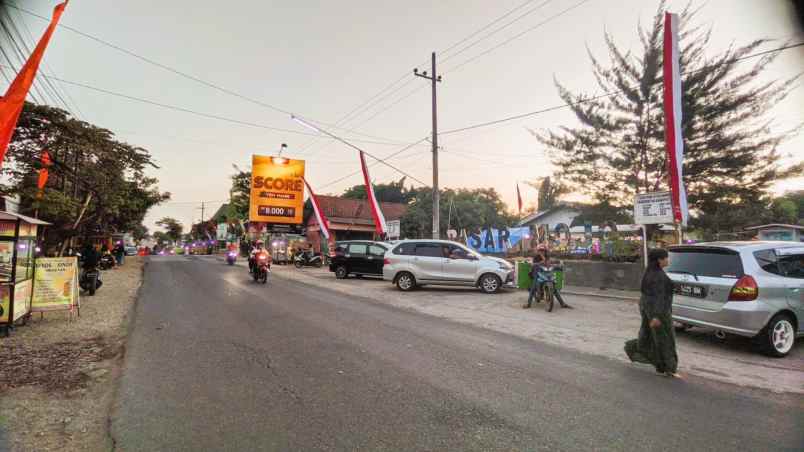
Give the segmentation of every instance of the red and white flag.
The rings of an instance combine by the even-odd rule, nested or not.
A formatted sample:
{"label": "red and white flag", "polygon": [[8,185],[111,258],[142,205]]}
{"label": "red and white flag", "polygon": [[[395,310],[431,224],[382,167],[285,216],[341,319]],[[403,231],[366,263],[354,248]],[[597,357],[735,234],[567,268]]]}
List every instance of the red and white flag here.
{"label": "red and white flag", "polygon": [[34,80],[41,60],[51,37],[67,4],[67,0],[55,8],[50,24],[41,38],[33,52],[7,90],[4,96],[0,98],[0,168],[4,159],[7,148],[17,124],[20,115],[23,108],[25,99]]}
{"label": "red and white flag", "polygon": [[522,213],[523,203],[521,195],[520,190],[518,183],[516,185],[516,189],[518,205],[518,210],[520,214]]}
{"label": "red and white flag", "polygon": [[682,95],[679,63],[678,22],[678,15],[665,12],[663,56],[663,84],[667,165],[671,192],[674,221],[686,226],[688,218],[688,208],[686,194],[683,179],[683,140],[681,128],[682,116],[681,99]]}
{"label": "red and white flag", "polygon": [[376,198],[369,174],[364,152],[360,151],[360,156],[361,166],[364,178],[365,185],[368,198],[375,224],[375,231],[382,237],[387,236],[387,227],[385,219],[380,207],[380,205]]}
{"label": "red and white flag", "polygon": [[329,222],[326,216],[322,210],[315,194],[306,179],[303,180],[309,192],[311,201],[316,219],[320,227],[320,230],[325,239],[329,241],[330,237],[329,226]]}

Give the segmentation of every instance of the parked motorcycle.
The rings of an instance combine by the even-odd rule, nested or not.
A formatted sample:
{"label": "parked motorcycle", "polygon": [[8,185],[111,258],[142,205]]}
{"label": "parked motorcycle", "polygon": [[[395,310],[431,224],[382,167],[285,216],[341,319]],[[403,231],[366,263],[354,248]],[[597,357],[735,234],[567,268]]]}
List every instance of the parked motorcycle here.
{"label": "parked motorcycle", "polygon": [[112,268],[116,265],[116,261],[114,257],[110,254],[105,254],[100,258],[99,265],[100,270],[108,270]]}
{"label": "parked motorcycle", "polygon": [[101,272],[96,268],[85,268],[82,272],[80,277],[79,284],[80,288],[86,292],[91,296],[94,296],[97,289],[101,287],[103,283],[101,279]]}
{"label": "parked motorcycle", "polygon": [[266,285],[268,278],[270,271],[270,256],[266,253],[258,253],[255,258],[254,268],[252,274],[255,282],[260,282]]}
{"label": "parked motorcycle", "polygon": [[296,268],[301,268],[307,266],[316,267],[320,268],[323,264],[323,257],[319,254],[314,254],[311,252],[304,252],[306,253],[301,253],[295,256],[294,260],[294,264]]}
{"label": "parked motorcycle", "polygon": [[226,255],[226,260],[228,265],[234,265],[236,261],[237,256],[237,252],[235,251],[228,251]]}

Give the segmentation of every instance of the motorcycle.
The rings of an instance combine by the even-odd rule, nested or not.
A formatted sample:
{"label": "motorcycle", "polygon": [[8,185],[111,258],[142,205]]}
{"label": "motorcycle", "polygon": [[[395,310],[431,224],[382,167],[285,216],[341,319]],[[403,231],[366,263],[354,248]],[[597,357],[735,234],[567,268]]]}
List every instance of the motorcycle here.
{"label": "motorcycle", "polygon": [[226,260],[228,265],[234,265],[236,261],[237,256],[237,252],[235,251],[228,251],[226,256]]}
{"label": "motorcycle", "polygon": [[258,253],[255,258],[254,268],[252,274],[255,282],[266,284],[268,279],[268,276],[270,272],[270,266],[269,255],[266,253]]}
{"label": "motorcycle", "polygon": [[307,266],[320,268],[323,264],[323,257],[319,254],[314,254],[307,252],[295,256],[294,260],[294,264],[296,268],[301,268]]}
{"label": "motorcycle", "polygon": [[90,296],[94,296],[97,289],[101,287],[103,283],[101,279],[101,274],[98,268],[85,268],[82,272],[79,282],[79,287],[90,295]]}
{"label": "motorcycle", "polygon": [[112,268],[116,265],[116,261],[114,257],[110,254],[104,254],[100,259],[99,264],[100,270],[108,270]]}

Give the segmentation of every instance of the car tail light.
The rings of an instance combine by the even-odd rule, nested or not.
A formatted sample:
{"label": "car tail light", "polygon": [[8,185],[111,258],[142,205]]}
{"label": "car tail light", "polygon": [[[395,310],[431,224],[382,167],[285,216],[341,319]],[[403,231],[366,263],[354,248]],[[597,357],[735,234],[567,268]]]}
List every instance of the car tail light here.
{"label": "car tail light", "polygon": [[389,265],[391,264],[390,259],[386,258],[384,258],[383,263],[385,265]]}
{"label": "car tail light", "polygon": [[261,260],[266,260],[267,258],[267,256],[263,255],[259,255],[258,259]]}
{"label": "car tail light", "polygon": [[743,275],[736,283],[731,290],[727,301],[754,301],[758,296],[758,287],[754,278],[749,275]]}

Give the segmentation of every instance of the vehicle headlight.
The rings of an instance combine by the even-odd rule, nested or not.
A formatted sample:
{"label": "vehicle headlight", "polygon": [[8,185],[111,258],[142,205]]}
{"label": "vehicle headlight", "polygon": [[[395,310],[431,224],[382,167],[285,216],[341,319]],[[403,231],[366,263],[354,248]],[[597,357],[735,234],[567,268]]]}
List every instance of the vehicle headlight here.
{"label": "vehicle headlight", "polygon": [[512,269],[512,268],[511,264],[499,262],[501,263],[498,263],[499,269],[508,271]]}

